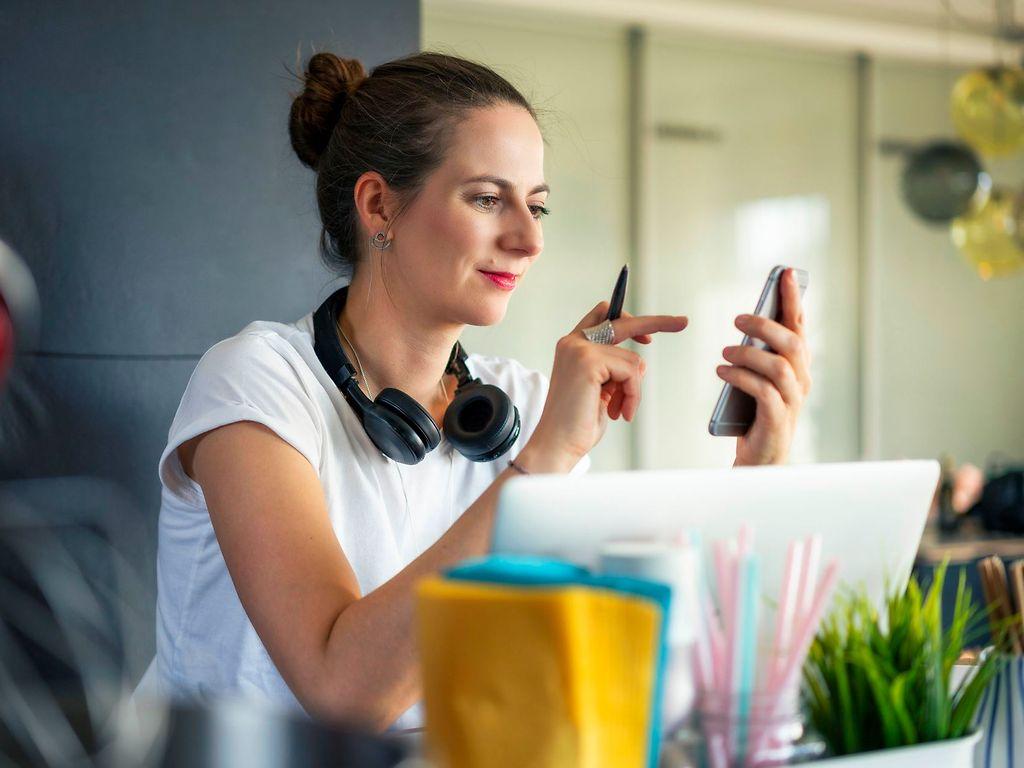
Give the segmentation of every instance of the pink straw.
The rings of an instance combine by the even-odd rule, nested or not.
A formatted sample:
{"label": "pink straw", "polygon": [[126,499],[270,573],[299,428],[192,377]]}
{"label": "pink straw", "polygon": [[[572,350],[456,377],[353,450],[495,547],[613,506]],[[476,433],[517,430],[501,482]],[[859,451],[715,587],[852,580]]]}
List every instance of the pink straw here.
{"label": "pink straw", "polygon": [[[767,722],[773,719],[791,687],[796,683],[811,643],[814,637],[838,577],[839,566],[837,561],[833,560],[829,564],[814,594],[810,609],[797,628],[794,644],[785,656],[785,664],[779,677],[771,692],[770,702],[762,720]],[[768,734],[762,730],[755,738],[755,747],[751,754],[755,755],[759,753]]]}
{"label": "pink straw", "polygon": [[[734,762],[735,757],[740,751],[737,729],[739,694],[742,685],[743,641],[742,637],[743,627],[743,608],[746,593],[742,571],[745,557],[736,553],[731,561],[731,586],[729,622],[726,638],[728,651],[727,656],[728,662],[726,691],[729,704],[729,717],[727,721],[727,747],[730,763]],[[737,552],[741,547],[736,547],[733,552]]]}
{"label": "pink straw", "polygon": [[703,595],[704,589],[701,565],[701,551],[690,544],[688,538],[682,538],[680,546],[692,555],[685,561],[688,567],[683,575],[682,582],[684,592],[681,596],[688,618],[694,629],[693,658],[692,658],[698,690],[703,691],[707,690],[713,685],[714,675],[713,647],[710,636],[711,624],[702,614],[706,601]]}
{"label": "pink straw", "polygon": [[[695,680],[702,694],[720,698],[726,720],[706,733],[712,768],[725,768],[741,757],[752,766],[764,762],[760,755],[770,738],[769,730],[752,724],[772,719],[791,698],[805,659],[838,579],[839,563],[831,560],[818,581],[823,539],[818,535],[792,541],[788,546],[771,648],[763,670],[757,668],[756,644],[747,632],[757,632],[754,615],[758,596],[753,596],[741,569],[753,555],[754,531],[744,524],[734,538],[713,542],[713,569],[709,571],[702,561],[705,551],[693,533],[690,537],[695,572],[684,600],[692,609],[689,616],[696,624],[696,641],[692,659]],[[743,706],[739,688],[747,689],[757,677],[761,695]],[[736,714],[748,716],[752,721],[737,729]],[[712,587],[716,587],[718,612],[712,601]],[[757,711],[737,712],[745,706]]]}
{"label": "pink straw", "polygon": [[711,650],[712,673],[708,688],[721,688],[724,684],[725,651],[724,646],[724,634],[718,619],[714,613],[709,599],[704,594],[701,606],[708,632],[708,638],[710,642]]}
{"label": "pink straw", "polygon": [[798,622],[809,612],[814,594],[814,586],[818,578],[822,544],[821,536],[815,535],[807,538],[805,545],[805,567],[801,584],[799,601],[796,616]]}
{"label": "pink straw", "polygon": [[732,592],[731,575],[732,577],[730,542],[724,541],[716,541],[714,545],[714,562],[716,574],[719,612],[723,628],[728,633],[730,612],[728,608],[732,603]]}
{"label": "pink straw", "polygon": [[839,566],[838,562],[833,560],[828,565],[814,595],[809,612],[802,618],[802,622],[798,627],[792,652],[788,654],[787,661],[780,678],[780,684],[776,690],[781,692],[786,690],[795,682],[814,637],[832,591],[838,578]]}
{"label": "pink straw", "polygon": [[803,541],[795,540],[788,546],[776,624],[774,646],[765,671],[765,690],[771,690],[782,666],[782,660],[788,652],[794,619],[798,603],[798,591],[802,581],[805,549]]}
{"label": "pink straw", "polygon": [[729,638],[731,632],[733,611],[732,602],[731,575],[731,557],[726,541],[717,541],[714,545],[714,555],[717,585],[719,613],[719,621],[718,625],[722,630],[719,639],[719,652],[717,661],[718,671],[716,678],[721,690],[727,691],[730,687],[732,659]]}
{"label": "pink straw", "polygon": [[738,532],[736,552],[738,557],[750,554],[752,550],[754,538],[753,528],[746,524],[742,524]]}
{"label": "pink straw", "polygon": [[[789,648],[797,602],[797,594],[803,571],[804,543],[799,540],[793,540],[788,546],[777,614],[773,646],[761,673],[761,690],[765,695],[757,697],[754,705],[755,711],[752,719],[756,722],[764,722],[763,710],[769,695],[775,692],[774,687],[784,660]],[[760,740],[760,734],[751,732],[751,742],[757,744]]]}

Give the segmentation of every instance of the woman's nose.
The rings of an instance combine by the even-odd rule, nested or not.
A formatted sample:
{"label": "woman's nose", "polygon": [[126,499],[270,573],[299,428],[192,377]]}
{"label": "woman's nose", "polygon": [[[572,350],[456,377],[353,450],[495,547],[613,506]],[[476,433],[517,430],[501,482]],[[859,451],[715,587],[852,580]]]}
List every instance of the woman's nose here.
{"label": "woman's nose", "polygon": [[509,224],[502,236],[502,247],[508,250],[516,251],[519,255],[532,257],[537,255],[542,251],[544,242],[543,235],[540,225],[528,207],[524,205],[521,211],[517,210],[514,215],[509,217]]}

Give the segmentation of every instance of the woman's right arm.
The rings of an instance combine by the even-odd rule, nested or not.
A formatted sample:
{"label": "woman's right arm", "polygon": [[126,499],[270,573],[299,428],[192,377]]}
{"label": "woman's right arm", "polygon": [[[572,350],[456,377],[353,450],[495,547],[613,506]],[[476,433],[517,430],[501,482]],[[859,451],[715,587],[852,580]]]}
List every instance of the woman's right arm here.
{"label": "woman's right arm", "polygon": [[[386,583],[366,596],[360,592],[357,578],[333,531],[319,479],[304,456],[268,428],[254,422],[237,422],[205,433],[178,449],[184,469],[202,488],[221,550],[243,607],[283,678],[308,712],[327,719],[354,722],[381,731],[420,697],[415,637],[415,585],[421,578],[488,551],[499,489],[515,472],[507,468],[437,542]],[[587,343],[578,329],[599,322],[607,305],[599,305],[568,335],[559,341],[547,400],[538,426],[516,460],[532,473],[567,472],[601,437],[609,414],[631,419],[639,403],[643,361],[635,352]],[[616,338],[646,340],[647,333],[682,330],[686,319],[662,316],[616,320]]]}

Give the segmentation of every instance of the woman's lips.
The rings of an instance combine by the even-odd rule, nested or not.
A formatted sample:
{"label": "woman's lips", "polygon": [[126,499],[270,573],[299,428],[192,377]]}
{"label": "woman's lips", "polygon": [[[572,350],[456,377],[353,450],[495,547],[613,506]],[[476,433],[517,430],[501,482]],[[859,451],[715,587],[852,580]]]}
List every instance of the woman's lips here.
{"label": "woman's lips", "polygon": [[487,278],[496,286],[501,290],[512,291],[516,286],[517,275],[511,273],[497,272],[491,272],[480,270],[478,271]]}

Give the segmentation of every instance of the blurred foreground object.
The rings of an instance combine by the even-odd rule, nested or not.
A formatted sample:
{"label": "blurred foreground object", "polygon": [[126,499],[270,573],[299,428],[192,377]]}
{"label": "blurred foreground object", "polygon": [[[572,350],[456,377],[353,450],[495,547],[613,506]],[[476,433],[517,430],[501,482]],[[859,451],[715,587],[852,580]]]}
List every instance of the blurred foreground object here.
{"label": "blurred foreground object", "polygon": [[251,701],[167,702],[155,697],[133,702],[129,646],[125,629],[150,612],[139,575],[124,557],[131,547],[141,546],[146,533],[128,497],[113,483],[84,476],[0,482],[0,766],[204,768],[269,768],[279,766],[331,766],[359,768],[396,768],[410,750],[399,741],[314,721],[300,713],[282,712]]}
{"label": "blurred foreground object", "polygon": [[28,349],[34,346],[38,332],[38,296],[35,284],[30,272],[21,259],[4,241],[0,240],[0,389],[4,383],[16,350]]}
{"label": "blurred foreground object", "polygon": [[537,559],[491,557],[423,581],[418,590],[418,622],[429,757],[445,768],[639,768],[656,765],[660,740],[660,703],[665,647],[665,620],[672,591],[666,585],[625,577],[597,576],[567,563]]}
{"label": "blurred foreground object", "polygon": [[[0,483],[0,753],[9,765],[92,765],[112,739],[112,727],[120,702],[127,696],[125,628],[129,612],[144,610],[137,593],[141,583],[122,557],[126,547],[139,545],[132,505],[114,484],[89,478],[50,478]],[[77,500],[71,509],[67,499]]]}
{"label": "blurred foreground object", "polygon": [[962,76],[954,86],[951,97],[951,113],[954,126],[958,134],[967,142],[985,155],[997,156],[1010,154],[1024,147],[1024,74],[1019,67],[996,66],[970,72]]}
{"label": "blurred foreground object", "polygon": [[412,768],[423,763],[408,756],[409,749],[395,738],[376,736],[356,730],[327,725],[300,715],[280,711],[252,702],[237,700],[220,700],[198,704],[145,702],[125,712],[119,731],[120,738],[109,765],[161,768],[269,768],[319,766],[338,768]]}

